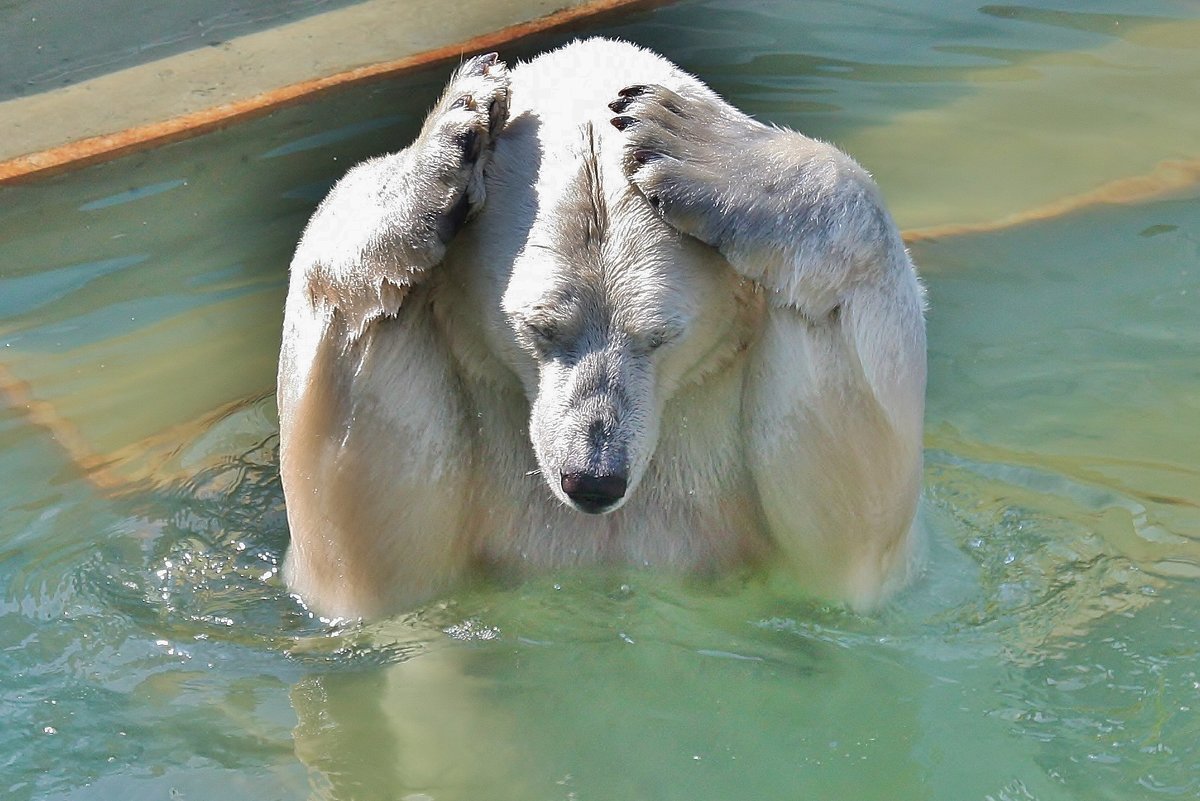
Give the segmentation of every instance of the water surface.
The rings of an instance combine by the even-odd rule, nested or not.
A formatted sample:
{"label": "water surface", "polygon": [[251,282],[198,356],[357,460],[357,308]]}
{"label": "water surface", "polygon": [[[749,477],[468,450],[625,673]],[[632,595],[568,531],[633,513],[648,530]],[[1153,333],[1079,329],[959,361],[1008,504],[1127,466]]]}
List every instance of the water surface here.
{"label": "water surface", "polygon": [[[382,625],[336,627],[314,618],[284,590],[277,571],[288,537],[278,477],[273,385],[287,261],[303,223],[332,181],[354,161],[407,143],[446,77],[442,68],[326,97],[223,132],[0,193],[0,796],[13,799],[192,798],[786,799],[1187,799],[1200,795],[1200,316],[1200,190],[1179,177],[1199,154],[1200,15],[1192,4],[1159,2],[984,6],[956,2],[743,4],[726,0],[661,7],[604,29],[664,51],[752,114],[839,143],[876,174],[902,227],[926,233],[912,245],[930,293],[930,367],[924,516],[930,543],[927,573],[885,610],[866,618],[808,602],[783,578],[733,577],[712,586],[634,571],[554,574],[517,586],[478,585]],[[509,58],[559,42],[562,36],[515,47]]]}

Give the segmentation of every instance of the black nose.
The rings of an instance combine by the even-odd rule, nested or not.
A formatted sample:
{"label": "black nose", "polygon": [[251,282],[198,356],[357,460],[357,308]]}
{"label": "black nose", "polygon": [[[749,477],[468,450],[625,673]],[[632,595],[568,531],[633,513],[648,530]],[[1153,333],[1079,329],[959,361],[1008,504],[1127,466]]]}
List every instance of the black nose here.
{"label": "black nose", "polygon": [[587,473],[562,474],[561,485],[564,493],[584,511],[595,515],[606,510],[623,497],[627,488],[627,480],[625,475],[595,475]]}

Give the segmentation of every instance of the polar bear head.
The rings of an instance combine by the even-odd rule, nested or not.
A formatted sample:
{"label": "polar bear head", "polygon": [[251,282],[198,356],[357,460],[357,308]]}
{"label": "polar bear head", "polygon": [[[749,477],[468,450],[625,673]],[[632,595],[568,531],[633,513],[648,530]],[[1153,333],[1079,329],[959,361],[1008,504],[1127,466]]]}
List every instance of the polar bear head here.
{"label": "polar bear head", "polygon": [[594,515],[619,508],[634,492],[653,457],[668,404],[686,386],[728,362],[742,344],[734,330],[743,316],[745,284],[715,251],[667,226],[645,198],[629,185],[615,164],[603,160],[589,131],[586,148],[562,156],[569,164],[545,164],[528,230],[505,275],[498,319],[488,327],[505,340],[494,348],[521,377],[530,408],[529,434],[540,471],[552,492],[571,507]]}

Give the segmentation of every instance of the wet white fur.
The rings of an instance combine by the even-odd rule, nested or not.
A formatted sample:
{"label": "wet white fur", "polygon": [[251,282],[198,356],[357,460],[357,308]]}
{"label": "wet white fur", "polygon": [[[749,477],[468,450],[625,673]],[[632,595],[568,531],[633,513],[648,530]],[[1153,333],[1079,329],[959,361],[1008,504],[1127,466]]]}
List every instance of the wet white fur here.
{"label": "wet white fur", "polygon": [[[829,145],[750,121],[665,59],[627,44],[596,39],[571,44],[511,70],[509,121],[486,173],[486,203],[443,253],[388,230],[377,187],[424,187],[413,149],[359,167],[315,216],[293,260],[280,365],[281,465],[293,540],[284,571],[290,586],[321,614],[340,617],[375,616],[406,608],[446,591],[476,571],[521,575],[570,565],[621,563],[684,571],[723,571],[752,561],[780,559],[812,593],[868,609],[910,576],[914,551],[913,518],[920,484],[925,355],[922,291],[897,232],[866,172]],[[609,326],[628,345],[668,324],[684,332],[653,355],[615,346],[605,370],[629,392],[618,415],[629,449],[632,486],[622,507],[601,517],[582,514],[555,495],[554,459],[568,459],[578,410],[564,402],[573,379],[558,362],[540,362],[522,327],[541,305],[561,309],[561,288],[574,286],[605,304],[580,310],[578,326]],[[732,223],[717,209],[668,225],[640,193],[661,177],[648,170],[632,186],[624,171],[628,134],[611,127],[608,103],[630,84],[659,84],[713,106],[713,163],[727,156],[722,137],[759,129],[764,144],[730,174],[784,176],[791,186],[759,198],[752,180],[722,190],[753,206]],[[561,217],[578,203],[580,163],[594,157],[608,222],[602,249],[590,257],[570,252],[576,228]],[[726,226],[710,247],[676,228],[704,237],[707,224]]]}

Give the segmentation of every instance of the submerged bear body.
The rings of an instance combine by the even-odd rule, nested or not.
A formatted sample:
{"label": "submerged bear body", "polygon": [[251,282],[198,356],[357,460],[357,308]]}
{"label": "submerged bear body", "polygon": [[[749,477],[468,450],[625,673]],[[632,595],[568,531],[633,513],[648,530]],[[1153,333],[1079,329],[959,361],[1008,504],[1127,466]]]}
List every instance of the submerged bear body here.
{"label": "submerged bear body", "polygon": [[284,571],[290,586],[322,615],[377,616],[418,604],[478,572],[521,574],[575,565],[622,564],[707,573],[778,558],[811,592],[866,608],[904,581],[911,567],[913,517],[919,487],[925,362],[921,291],[898,234],[868,176],[836,148],[755,122],[659,56],[624,43],[587,39],[508,70],[492,56],[473,59],[458,71],[412,147],[352,169],[315,214],[293,260],[280,365],[281,467],[293,540]]}

